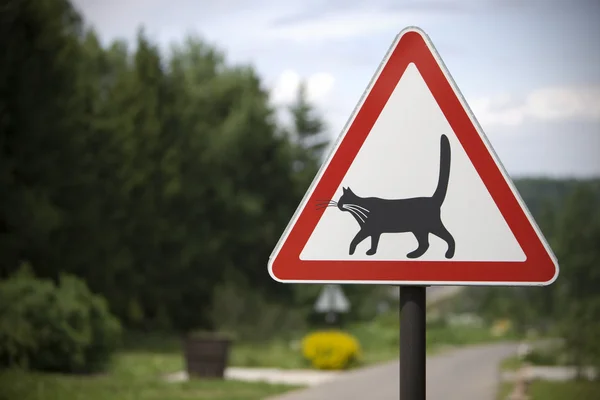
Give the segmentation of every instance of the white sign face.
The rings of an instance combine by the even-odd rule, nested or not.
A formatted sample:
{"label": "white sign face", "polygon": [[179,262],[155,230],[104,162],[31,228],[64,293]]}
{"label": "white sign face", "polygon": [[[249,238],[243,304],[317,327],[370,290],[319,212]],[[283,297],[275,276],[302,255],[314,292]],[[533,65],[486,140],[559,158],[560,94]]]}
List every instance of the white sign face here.
{"label": "white sign face", "polygon": [[[441,207],[441,220],[456,243],[455,252],[450,261],[525,261],[525,255],[439,106],[415,65],[411,63],[405,71],[338,188],[333,199],[337,201],[343,194],[343,188],[349,188],[359,197],[376,197],[386,199],[402,199],[432,196],[438,183],[440,171],[440,138],[442,134],[448,136],[451,155],[450,172],[446,196]],[[300,255],[300,260],[408,260],[407,254],[418,247],[418,242],[411,233],[388,233],[381,235],[376,254],[366,255],[372,244],[368,239],[359,243],[354,254],[349,255],[349,244],[357,232],[357,222],[349,212],[342,212],[336,207],[327,207]],[[414,261],[449,261],[445,256],[448,243],[434,235],[430,235],[428,251]],[[370,211],[361,209],[359,203],[355,213],[367,219]]]}

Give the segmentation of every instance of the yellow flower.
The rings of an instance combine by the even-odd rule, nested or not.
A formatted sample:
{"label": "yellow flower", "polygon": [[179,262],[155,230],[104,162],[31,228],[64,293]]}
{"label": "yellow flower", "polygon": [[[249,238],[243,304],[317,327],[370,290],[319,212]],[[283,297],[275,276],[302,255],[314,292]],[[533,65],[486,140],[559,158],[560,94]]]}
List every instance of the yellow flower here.
{"label": "yellow flower", "polygon": [[361,351],[360,346],[356,338],[351,335],[344,332],[333,330],[320,331],[309,334],[302,339],[302,352],[304,357],[317,369],[343,369],[348,368],[351,364],[359,359]]}

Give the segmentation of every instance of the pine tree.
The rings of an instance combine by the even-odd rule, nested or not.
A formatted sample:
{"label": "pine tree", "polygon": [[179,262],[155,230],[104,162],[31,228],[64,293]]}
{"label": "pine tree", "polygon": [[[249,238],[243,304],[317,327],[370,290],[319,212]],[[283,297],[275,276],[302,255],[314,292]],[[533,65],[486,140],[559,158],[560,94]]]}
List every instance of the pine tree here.
{"label": "pine tree", "polygon": [[303,81],[299,86],[296,98],[294,102],[289,108],[292,118],[294,138],[306,152],[306,159],[301,161],[307,162],[311,161],[315,163],[320,164],[323,153],[329,144],[330,140],[326,137],[325,124],[312,105],[308,101],[306,84]]}

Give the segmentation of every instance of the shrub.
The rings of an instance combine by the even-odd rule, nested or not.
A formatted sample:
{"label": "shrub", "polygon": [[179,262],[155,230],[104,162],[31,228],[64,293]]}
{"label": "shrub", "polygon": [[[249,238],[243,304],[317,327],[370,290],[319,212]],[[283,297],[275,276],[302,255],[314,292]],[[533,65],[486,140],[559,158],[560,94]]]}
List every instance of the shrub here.
{"label": "shrub", "polygon": [[215,287],[213,295],[210,316],[214,330],[224,332],[235,333],[236,339],[249,342],[263,342],[274,337],[283,338],[290,338],[305,330],[306,325],[302,313],[280,304],[268,302],[261,293],[239,284],[228,283]]}
{"label": "shrub", "polygon": [[85,283],[77,278],[67,275],[61,276],[58,285],[49,280],[38,279],[22,272],[0,283],[0,365],[6,367],[20,367],[43,371],[60,372],[91,372],[103,369],[117,345],[121,330],[119,322],[109,311],[105,299],[90,292]]}
{"label": "shrub", "polygon": [[318,369],[345,369],[349,367],[359,360],[361,350],[358,340],[351,335],[340,331],[332,330],[327,331],[321,331],[312,333],[304,337],[302,341],[302,349],[303,355],[307,360],[311,362],[312,366]]}
{"label": "shrub", "polygon": [[534,348],[524,356],[523,361],[536,365],[545,366],[555,366],[570,364],[569,355],[563,344],[558,345],[554,344],[547,347],[538,347]]}

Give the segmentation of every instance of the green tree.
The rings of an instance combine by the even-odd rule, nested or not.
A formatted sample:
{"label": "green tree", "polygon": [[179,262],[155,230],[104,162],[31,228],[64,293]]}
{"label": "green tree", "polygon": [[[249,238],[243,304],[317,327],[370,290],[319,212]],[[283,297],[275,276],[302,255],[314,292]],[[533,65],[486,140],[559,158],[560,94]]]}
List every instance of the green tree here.
{"label": "green tree", "polygon": [[301,92],[295,109],[294,135],[282,135],[260,78],[252,68],[227,64],[224,55],[198,38],[191,38],[165,54],[139,30],[134,51],[120,40],[104,47],[66,0],[10,1],[3,9],[0,42],[7,57],[0,69],[0,200],[0,265],[2,276],[6,276],[24,260],[31,261],[37,275],[57,279],[63,271],[82,277],[93,291],[103,294],[125,326],[138,328],[173,327],[180,330],[209,326],[214,288],[227,280],[246,290],[255,290],[272,303],[293,304],[293,288],[273,282],[266,273],[267,258],[318,168],[321,145],[315,140],[323,126]]}
{"label": "green tree", "polygon": [[321,117],[314,108],[308,101],[306,84],[303,81],[299,86],[296,98],[294,102],[289,108],[290,113],[293,121],[293,136],[303,149],[307,150],[306,154],[308,158],[314,162],[320,163],[324,151],[330,143],[325,131],[325,124]]}
{"label": "green tree", "polygon": [[580,184],[569,197],[564,208],[557,221],[556,234],[553,242],[556,254],[561,264],[560,286],[557,290],[557,301],[560,312],[563,336],[568,350],[577,366],[581,367],[588,364],[600,365],[600,346],[597,341],[600,334],[600,293],[598,289],[600,282],[600,271],[597,267],[600,263],[600,212],[597,206],[600,197],[588,185]]}
{"label": "green tree", "polygon": [[301,198],[315,176],[323,160],[323,154],[330,142],[325,131],[325,123],[315,109],[308,101],[306,84],[303,81],[299,86],[295,100],[288,108],[290,114],[292,118],[292,125],[287,134],[294,146],[294,162],[293,167],[296,174],[298,194],[295,194]]}
{"label": "green tree", "polygon": [[68,244],[65,240],[65,232],[70,222],[71,210],[81,208],[78,202],[81,160],[75,136],[81,114],[81,108],[76,95],[77,62],[81,56],[78,42],[81,31],[81,21],[67,1],[55,0],[34,1],[26,0],[5,2],[2,7],[0,42],[4,57],[0,71],[0,208],[0,273],[5,277],[23,261],[29,260],[45,275],[58,276],[55,264],[63,261]]}

